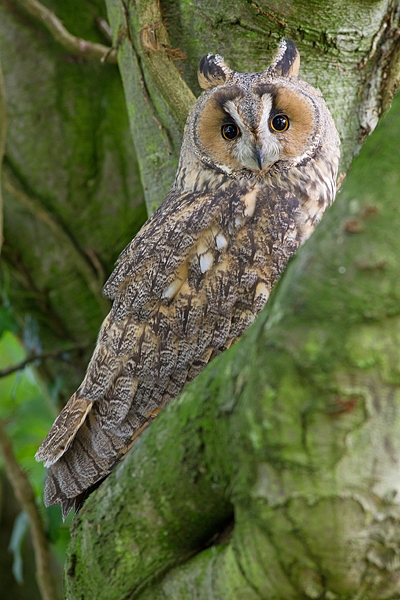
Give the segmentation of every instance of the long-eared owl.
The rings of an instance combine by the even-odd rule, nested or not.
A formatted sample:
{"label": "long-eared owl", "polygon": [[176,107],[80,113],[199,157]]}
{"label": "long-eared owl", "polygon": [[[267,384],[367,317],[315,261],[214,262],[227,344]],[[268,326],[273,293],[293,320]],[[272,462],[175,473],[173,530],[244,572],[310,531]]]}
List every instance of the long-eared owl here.
{"label": "long-eared owl", "polygon": [[73,506],[77,510],[87,494],[106,477],[164,405],[169,402],[217,355],[227,348],[248,328],[267,301],[272,287],[295,251],[309,236],[325,210],[334,201],[339,157],[339,141],[333,120],[319,91],[298,79],[299,55],[293,42],[283,39],[270,67],[259,73],[238,73],[228,68],[220,56],[209,54],[200,60],[198,78],[203,91],[191,110],[186,123],[178,168],[173,185],[165,200],[121,254],[116,267],[104,287],[104,294],[113,300],[112,309],[104,321],[83,382],[64,407],[35,456],[48,467],[45,495],[45,505],[61,503],[64,517]]}

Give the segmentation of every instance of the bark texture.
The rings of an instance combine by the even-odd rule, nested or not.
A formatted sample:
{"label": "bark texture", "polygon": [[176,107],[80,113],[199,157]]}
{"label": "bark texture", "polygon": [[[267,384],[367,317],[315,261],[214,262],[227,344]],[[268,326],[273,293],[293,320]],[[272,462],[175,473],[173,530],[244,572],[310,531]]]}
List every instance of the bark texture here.
{"label": "bark texture", "polygon": [[[230,67],[240,71],[260,71],[266,68],[282,36],[292,38],[298,47],[302,60],[301,76],[312,85],[321,89],[334,117],[342,142],[342,171],[346,171],[366,137],[375,127],[381,114],[388,106],[399,77],[399,0],[358,0],[349,3],[312,0],[288,2],[276,0],[265,2],[197,0],[170,0],[163,4],[163,12],[154,0],[125,1],[123,11],[119,0],[106,0],[110,22],[113,28],[114,43],[119,49],[119,62],[126,93],[132,131],[141,170],[147,205],[151,211],[163,200],[174,175],[182,125],[191,103],[190,87],[197,97],[200,91],[196,75],[199,58],[209,52],[222,54]],[[154,174],[162,159],[163,174]],[[182,71],[184,82],[179,76],[178,69],[173,67],[173,62]],[[165,16],[168,35],[161,19]]]}
{"label": "bark texture", "polygon": [[[72,348],[61,361],[46,361],[41,372],[49,379],[64,382],[62,396],[65,400],[80,382],[95,341],[100,324],[109,307],[100,290],[120,251],[131,239],[146,217],[136,158],[130,135],[123,92],[117,66],[72,56],[59,46],[41,24],[28,16],[13,2],[0,2],[0,44],[8,117],[7,139],[2,181],[5,238],[1,271],[2,300],[5,306],[10,306],[30,352],[43,353]],[[104,41],[95,26],[95,18],[104,14],[103,2],[95,2],[81,6],[71,0],[54,3],[52,7],[70,30],[88,39]]]}

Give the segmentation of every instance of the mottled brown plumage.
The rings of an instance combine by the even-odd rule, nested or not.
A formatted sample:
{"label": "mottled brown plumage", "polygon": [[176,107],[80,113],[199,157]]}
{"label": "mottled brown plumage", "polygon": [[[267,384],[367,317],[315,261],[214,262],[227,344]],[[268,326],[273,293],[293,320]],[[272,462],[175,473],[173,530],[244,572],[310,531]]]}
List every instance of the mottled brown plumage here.
{"label": "mottled brown plumage", "polygon": [[106,477],[164,405],[173,399],[188,381],[192,380],[212,358],[228,347],[248,328],[267,301],[271,288],[300,244],[309,236],[325,209],[334,199],[339,153],[339,142],[333,121],[319,92],[298,79],[299,56],[293,42],[284,39],[271,66],[261,74],[237,73],[230,70],[219,56],[207,55],[199,64],[199,79],[204,91],[190,112],[185,130],[179,165],[174,183],[166,199],[120,256],[117,266],[105,286],[103,293],[114,301],[112,309],[102,325],[95,350],[83,382],[60,414],[36,455],[49,468],[45,491],[45,505],[61,503],[64,517],[72,507],[77,508],[89,491]]}

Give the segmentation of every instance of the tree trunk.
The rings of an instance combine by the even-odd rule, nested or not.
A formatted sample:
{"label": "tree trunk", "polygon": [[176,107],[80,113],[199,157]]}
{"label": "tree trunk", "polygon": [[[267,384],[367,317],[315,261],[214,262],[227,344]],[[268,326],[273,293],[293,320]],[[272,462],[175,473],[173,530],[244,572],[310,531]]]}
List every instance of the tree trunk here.
{"label": "tree trunk", "polygon": [[[399,255],[400,251],[398,196],[400,181],[400,159],[397,150],[400,121],[400,96],[393,109],[361,154],[342,193],[319,227],[288,267],[266,309],[242,340],[216,360],[160,416],[119,467],[87,502],[76,520],[65,577],[68,598],[137,598],[141,600],[207,598],[226,600],[329,598],[398,599],[400,592],[399,533],[400,401],[399,353],[400,319]],[[231,535],[219,535],[230,522],[234,526]]]}
{"label": "tree trunk", "polygon": [[[399,3],[388,0],[369,2],[358,1],[345,5],[338,1],[330,2],[311,0],[295,3],[274,1],[262,3],[239,0],[235,2],[207,0],[199,4],[178,0],[170,0],[163,5],[168,32],[163,24],[162,12],[156,0],[142,0],[124,3],[124,11],[119,0],[106,0],[109,17],[113,30],[130,118],[131,128],[141,170],[147,205],[151,209],[163,200],[173,178],[176,162],[170,160],[171,147],[175,152],[186,114],[193,100],[189,88],[198,96],[200,91],[196,75],[199,58],[209,52],[223,54],[230,67],[240,71],[260,71],[266,69],[281,37],[291,37],[298,47],[302,60],[301,77],[321,90],[333,114],[342,142],[342,170],[346,171],[365,138],[375,127],[382,112],[387,109],[399,78],[399,48],[398,39]],[[160,153],[164,164],[163,173],[155,172],[159,165]],[[188,60],[179,60],[183,54]]]}

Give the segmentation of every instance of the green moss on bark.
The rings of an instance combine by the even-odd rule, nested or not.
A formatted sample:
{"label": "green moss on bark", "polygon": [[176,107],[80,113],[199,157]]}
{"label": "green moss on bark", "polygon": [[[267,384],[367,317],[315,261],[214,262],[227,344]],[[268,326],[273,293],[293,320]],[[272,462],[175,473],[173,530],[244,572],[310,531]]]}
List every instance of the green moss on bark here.
{"label": "green moss on bark", "polygon": [[[386,120],[359,158],[342,193],[317,230],[289,266],[261,317],[239,343],[213,362],[159,417],[112,475],[87,502],[77,521],[71,548],[66,583],[69,598],[92,597],[185,600],[192,597],[237,600],[245,598],[294,600],[323,597],[348,600],[358,594],[364,600],[395,600],[400,588],[400,571],[393,561],[396,551],[391,544],[400,526],[398,495],[399,430],[400,424],[397,350],[391,354],[399,335],[399,307],[398,269],[400,212],[396,209],[399,172],[379,165],[395,152],[400,121],[400,98],[396,98],[391,120]],[[365,183],[364,160],[374,155],[381,185],[362,194]],[[360,268],[359,261],[371,247],[387,260],[383,269]],[[234,516],[234,528],[229,538],[214,537],[212,547],[201,549]],[[101,573],[94,566],[101,556],[107,556]],[[348,226],[355,214],[363,227]],[[385,137],[387,149],[382,151],[380,135]],[[354,214],[354,196],[357,190],[358,205]]]}
{"label": "green moss on bark", "polygon": [[[1,281],[5,301],[11,303],[17,320],[31,347],[48,351],[64,345],[79,345],[80,351],[69,355],[70,362],[47,362],[45,375],[65,379],[64,395],[68,396],[80,382],[100,325],[109,305],[102,296],[101,289],[119,253],[134,235],[146,217],[136,158],[131,139],[123,91],[117,67],[75,57],[62,50],[43,27],[9,4],[0,6],[0,43],[5,83],[9,124],[3,182],[5,235]],[[80,18],[76,21],[77,5],[71,0],[52,7],[73,33],[101,42],[94,18],[103,13],[93,4],[78,7]]]}

